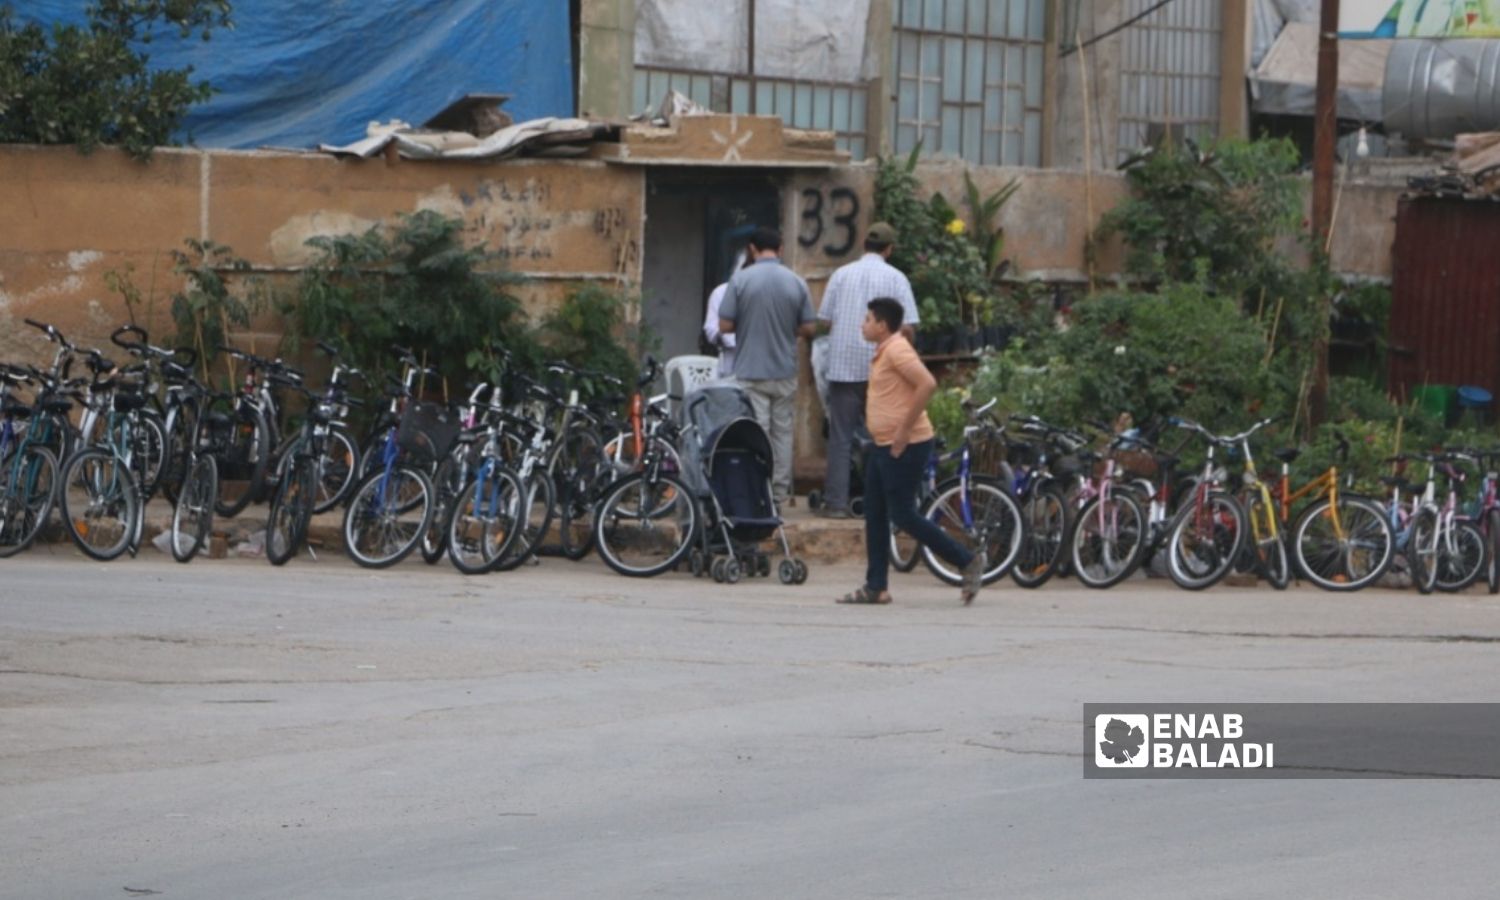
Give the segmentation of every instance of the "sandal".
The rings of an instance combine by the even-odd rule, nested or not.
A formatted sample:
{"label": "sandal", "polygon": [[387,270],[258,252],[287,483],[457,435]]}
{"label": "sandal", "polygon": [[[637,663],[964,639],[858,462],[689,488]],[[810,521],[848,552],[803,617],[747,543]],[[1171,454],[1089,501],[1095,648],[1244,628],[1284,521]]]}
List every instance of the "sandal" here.
{"label": "sandal", "polygon": [[873,593],[866,587],[861,587],[835,601],[840,604],[883,605],[889,604],[893,601],[888,593],[882,594]]}

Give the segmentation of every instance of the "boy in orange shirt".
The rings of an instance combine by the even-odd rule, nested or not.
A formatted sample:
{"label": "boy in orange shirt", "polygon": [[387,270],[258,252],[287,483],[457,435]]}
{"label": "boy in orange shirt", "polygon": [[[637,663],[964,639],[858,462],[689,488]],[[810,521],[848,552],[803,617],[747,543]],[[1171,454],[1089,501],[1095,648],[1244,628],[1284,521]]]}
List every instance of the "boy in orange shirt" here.
{"label": "boy in orange shirt", "polygon": [[890,604],[888,582],[891,523],[963,572],[962,602],[968,606],[977,595],[987,563],[983,549],[971,554],[931,521],[921,517],[916,508],[916,492],[933,448],[934,432],[925,410],[937,383],[901,331],[904,312],[900,302],[890,297],[871,300],[862,328],[864,339],[878,346],[871,365],[866,404],[866,422],[874,444],[866,458],[864,473],[864,503],[868,562],[865,585],[840,599],[839,603]]}

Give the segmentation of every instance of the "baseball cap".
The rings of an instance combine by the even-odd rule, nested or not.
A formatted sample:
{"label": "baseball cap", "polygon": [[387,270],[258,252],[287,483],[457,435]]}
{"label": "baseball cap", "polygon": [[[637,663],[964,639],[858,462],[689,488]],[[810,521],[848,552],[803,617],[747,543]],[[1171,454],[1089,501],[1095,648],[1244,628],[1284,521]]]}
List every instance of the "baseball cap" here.
{"label": "baseball cap", "polygon": [[876,222],[868,228],[867,239],[880,244],[894,244],[897,240],[897,231],[892,225],[886,222]]}

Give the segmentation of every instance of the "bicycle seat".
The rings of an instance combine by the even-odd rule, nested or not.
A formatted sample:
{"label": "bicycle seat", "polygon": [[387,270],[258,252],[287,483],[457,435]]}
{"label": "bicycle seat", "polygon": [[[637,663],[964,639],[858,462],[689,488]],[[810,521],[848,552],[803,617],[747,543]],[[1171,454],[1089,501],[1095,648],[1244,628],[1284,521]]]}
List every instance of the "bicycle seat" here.
{"label": "bicycle seat", "polygon": [[65,414],[71,411],[73,403],[69,398],[60,396],[49,396],[40,400],[37,405],[43,412],[59,414]]}
{"label": "bicycle seat", "polygon": [[1156,454],[1155,459],[1158,466],[1164,468],[1168,468],[1176,466],[1181,460],[1179,456],[1171,454]]}
{"label": "bicycle seat", "polygon": [[119,392],[114,395],[113,402],[114,409],[119,412],[126,412],[143,409],[147,404],[147,397],[143,394]]}
{"label": "bicycle seat", "polygon": [[227,428],[231,423],[231,418],[229,414],[219,411],[211,411],[204,414],[204,421],[210,426],[214,428]]}
{"label": "bicycle seat", "polygon": [[1389,487],[1410,492],[1415,492],[1422,489],[1403,477],[1387,475],[1380,478],[1381,483]]}
{"label": "bicycle seat", "polygon": [[1300,450],[1296,448],[1284,448],[1275,451],[1274,456],[1278,459],[1286,463],[1290,464],[1296,461],[1300,455]]}

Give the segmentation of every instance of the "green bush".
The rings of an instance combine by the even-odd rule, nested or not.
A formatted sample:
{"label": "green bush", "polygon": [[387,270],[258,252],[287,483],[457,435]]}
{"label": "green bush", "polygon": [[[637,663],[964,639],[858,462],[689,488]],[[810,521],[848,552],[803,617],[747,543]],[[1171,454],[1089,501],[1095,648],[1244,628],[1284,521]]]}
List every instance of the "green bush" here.
{"label": "green bush", "polygon": [[547,316],[538,332],[549,359],[560,359],[582,368],[605,372],[620,378],[628,386],[634,383],[640,359],[653,348],[654,340],[631,313],[639,310],[640,300],[638,295],[589,284],[570,294],[558,310]]}

